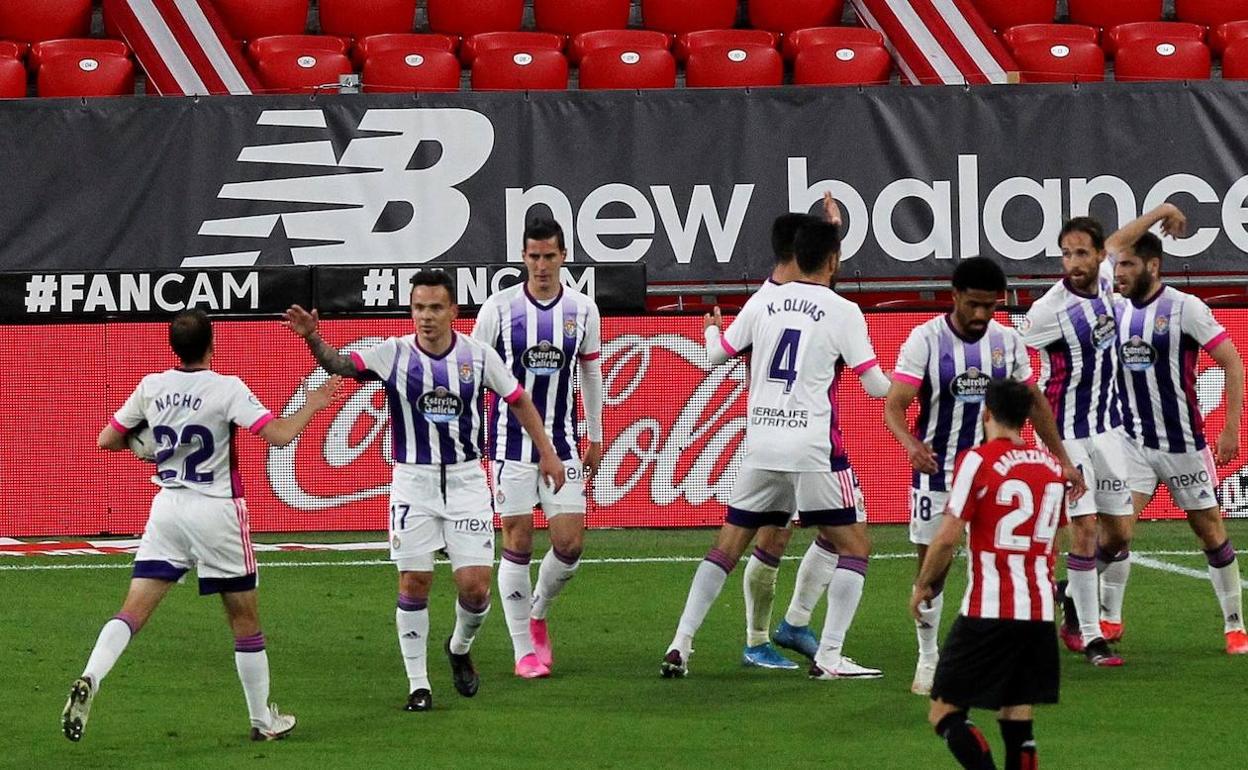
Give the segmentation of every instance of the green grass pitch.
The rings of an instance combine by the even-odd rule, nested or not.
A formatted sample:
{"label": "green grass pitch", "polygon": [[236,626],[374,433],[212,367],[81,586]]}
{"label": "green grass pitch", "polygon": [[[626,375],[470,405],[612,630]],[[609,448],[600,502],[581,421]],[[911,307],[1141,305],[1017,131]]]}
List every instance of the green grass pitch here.
{"label": "green grass pitch", "polygon": [[[34,566],[126,564],[126,558],[77,557],[0,559],[3,691],[0,695],[0,766],[136,767],[175,763],[183,767],[487,767],[790,766],[916,768],[956,766],[925,722],[927,701],[908,692],[915,656],[914,631],[906,612],[913,558],[874,558],[860,609],[847,641],[847,654],[886,673],[877,681],[814,682],[800,671],[762,671],[740,667],[743,627],[740,569],[734,572],[696,641],[687,680],[660,680],[657,668],[677,621],[695,564],[713,539],[710,531],[603,531],[589,534],[586,558],[684,557],[686,561],[587,563],[551,612],[556,674],[544,682],[516,680],[500,606],[496,605],[473,651],[483,682],[477,698],[463,699],[454,692],[440,645],[454,621],[448,568],[440,566],[431,599],[435,711],[422,715],[401,711],[407,688],[394,632],[395,572],[380,552],[261,554],[261,605],[273,676],[273,700],[299,717],[299,727],[286,742],[249,744],[245,708],[233,665],[232,642],[218,600],[197,598],[192,582],[177,588],[129,648],[100,690],[83,741],[72,745],[59,734],[59,715],[69,683],[81,670],[100,626],[119,606],[129,574],[124,568],[32,570]],[[1135,565],[1127,595],[1123,669],[1096,669],[1063,650],[1062,704],[1039,711],[1036,731],[1042,763],[1051,768],[1177,768],[1237,766],[1248,747],[1248,656],[1232,659],[1223,653],[1220,615],[1192,535],[1183,523],[1142,524],[1134,551],[1152,553],[1153,566]],[[878,555],[908,552],[904,528],[880,525],[871,530]],[[783,563],[773,624],[787,604],[797,563]],[[961,558],[950,581],[945,623],[951,622],[965,581]],[[981,712],[977,719],[1002,759],[995,719]],[[1229,522],[1233,540],[1248,545],[1248,522]],[[789,553],[800,556],[811,535],[798,532]]]}

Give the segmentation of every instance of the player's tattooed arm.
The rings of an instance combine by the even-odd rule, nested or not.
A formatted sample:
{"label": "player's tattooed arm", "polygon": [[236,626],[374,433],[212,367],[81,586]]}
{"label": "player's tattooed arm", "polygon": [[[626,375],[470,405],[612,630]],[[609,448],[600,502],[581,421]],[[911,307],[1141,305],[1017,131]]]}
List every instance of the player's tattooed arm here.
{"label": "player's tattooed arm", "polygon": [[283,315],[283,322],[286,327],[305,340],[314,358],[329,374],[350,377],[356,377],[359,373],[351,359],[323,340],[318,334],[319,322],[318,310],[307,311],[298,305],[292,305]]}

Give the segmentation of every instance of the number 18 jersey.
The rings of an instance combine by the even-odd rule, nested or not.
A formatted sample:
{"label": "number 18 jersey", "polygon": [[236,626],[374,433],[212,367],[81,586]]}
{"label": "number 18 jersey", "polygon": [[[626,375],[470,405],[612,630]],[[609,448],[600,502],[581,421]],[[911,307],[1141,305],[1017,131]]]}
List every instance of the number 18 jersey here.
{"label": "number 18 jersey", "polygon": [[838,421],[836,397],[841,372],[846,364],[860,374],[876,365],[876,358],[860,308],[825,286],[797,281],[771,285],[751,298],[720,339],[729,357],[752,351],[744,466],[777,471],[814,471],[843,470],[849,466]]}

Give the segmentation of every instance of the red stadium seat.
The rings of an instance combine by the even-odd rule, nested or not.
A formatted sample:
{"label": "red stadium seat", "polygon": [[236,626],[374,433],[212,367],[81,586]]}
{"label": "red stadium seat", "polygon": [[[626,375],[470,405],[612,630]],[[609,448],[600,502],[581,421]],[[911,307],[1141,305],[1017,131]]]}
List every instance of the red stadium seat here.
{"label": "red stadium seat", "polygon": [[883,45],[883,36],[878,31],[863,27],[848,27],[826,26],[796,30],[784,36],[782,52],[786,60],[793,61],[802,48],[823,45],[851,45],[855,44],[876,45]]}
{"label": "red stadium seat", "polygon": [[669,51],[657,48],[638,47],[634,49],[603,48],[587,52],[580,63],[579,78],[580,88],[587,90],[612,89],[641,89],[674,88],[676,84],[676,60]]}
{"label": "red stadium seat", "polygon": [[14,41],[0,40],[0,58],[6,58],[23,59],[29,49],[29,45],[25,43],[21,43]]}
{"label": "red stadium seat", "polygon": [[524,0],[473,0],[469,2],[462,0],[428,0],[427,11],[429,26],[432,32],[467,36],[485,32],[520,30],[523,21]]}
{"label": "red stadium seat", "polygon": [[1223,69],[1222,74],[1223,80],[1248,80],[1248,36],[1234,40],[1225,48],[1222,63]]}
{"label": "red stadium seat", "polygon": [[1087,40],[1068,39],[1063,41],[1027,40],[1012,46],[1012,52],[1019,69],[1021,81],[1025,83],[1084,82],[1096,82],[1104,80],[1105,56],[1104,51],[1094,43]]}
{"label": "red stadium seat", "polygon": [[0,56],[0,98],[24,98],[27,94],[27,72],[21,61],[15,56]]}
{"label": "red stadium seat", "polygon": [[669,50],[671,43],[670,35],[651,30],[597,30],[581,33],[573,36],[568,47],[568,57],[572,63],[578,64],[589,51],[604,48],[616,48],[635,49],[641,47]]}
{"label": "red stadium seat", "polygon": [[973,5],[988,24],[995,30],[1000,31],[1024,24],[1043,24],[1053,22],[1056,16],[1056,0],[972,0]]}
{"label": "red stadium seat", "polygon": [[327,53],[346,54],[348,46],[347,40],[340,37],[325,35],[273,35],[251,40],[247,48],[247,54],[253,63],[257,63],[276,54],[284,52],[294,52],[314,54]]}
{"label": "red stadium seat", "polygon": [[378,34],[411,32],[414,28],[417,0],[319,0],[319,17],[322,34],[337,35],[355,38]]}
{"label": "red stadium seat", "polygon": [[70,97],[132,95],[134,91],[134,65],[128,57],[114,54],[84,55],[70,54],[44,58],[37,76],[37,94],[43,97]]}
{"label": "red stadium seat", "polygon": [[38,70],[44,60],[63,54],[80,54],[85,56],[108,55],[128,56],[130,52],[129,48],[122,40],[83,38],[69,38],[65,39],[41,41],[31,46],[29,58],[29,67],[34,73]]}
{"label": "red stadium seat", "polygon": [[1172,42],[1177,39],[1194,40],[1204,42],[1207,28],[1197,24],[1181,22],[1166,22],[1135,22],[1118,25],[1106,31],[1103,46],[1107,55],[1112,59],[1122,44],[1135,41]]}
{"label": "red stadium seat", "polygon": [[1239,39],[1248,38],[1248,19],[1228,22],[1218,26],[1212,30],[1209,36],[1209,44],[1215,55],[1222,56],[1229,44]]}
{"label": "red stadium seat", "polygon": [[213,4],[231,35],[236,40],[251,40],[261,37],[277,35],[302,34],[306,28],[309,5],[309,0],[214,0]]}
{"label": "red stadium seat", "polygon": [[458,58],[450,51],[430,49],[411,51],[404,49],[389,49],[371,53],[364,63],[362,77],[366,92],[456,91],[460,88],[461,70]]}
{"label": "red stadium seat", "polygon": [[642,18],[645,28],[676,34],[676,33],[707,29],[725,29],[733,27],[737,18],[738,5],[737,0],[642,0]]}
{"label": "red stadium seat", "polygon": [[353,71],[350,61],[343,53],[319,50],[279,50],[265,55],[257,64],[258,75],[266,91],[280,93],[301,93],[310,91],[322,86],[336,86],[340,75],[348,74]]}
{"label": "red stadium seat", "polygon": [[892,57],[882,45],[849,44],[829,45],[803,47],[795,59],[793,83],[797,85],[864,85],[885,84],[889,82],[892,70]]}
{"label": "red stadium seat", "polygon": [[778,51],[773,48],[761,46],[739,47],[717,47],[698,48],[691,52],[686,67],[686,84],[690,87],[721,87],[780,86],[783,80],[783,61]]}
{"label": "red stadium seat", "polygon": [[562,52],[565,41],[563,36],[553,33],[520,31],[516,32],[493,32],[476,34],[464,40],[459,53],[465,67],[471,67],[476,57],[485,50],[501,50],[513,53],[538,49]]}
{"label": "red stadium seat", "polygon": [[1115,79],[1120,82],[1174,80],[1208,80],[1211,73],[1211,55],[1208,47],[1200,41],[1177,39],[1166,42],[1158,42],[1150,40],[1138,40],[1123,43],[1118,49],[1115,61]]}
{"label": "red stadium seat", "polygon": [[622,29],[628,26],[631,9],[631,0],[533,0],[535,23],[538,30],[567,35],[571,35],[594,30]]}
{"label": "red stadium seat", "polygon": [[404,53],[421,52],[428,50],[438,50],[455,54],[458,49],[459,41],[457,37],[440,34],[402,33],[385,33],[366,37],[356,40],[350,53],[353,64],[359,69],[370,56],[383,52],[396,50]]}
{"label": "red stadium seat", "polygon": [[482,51],[476,57],[472,67],[471,80],[473,90],[485,91],[536,90],[565,90],[568,85],[568,63],[563,54],[555,50],[537,48],[529,51],[516,51],[496,49]]}
{"label": "red stadium seat", "polygon": [[1001,36],[1007,46],[1012,49],[1016,46],[1032,42],[1056,43],[1074,41],[1082,41],[1097,44],[1099,40],[1099,29],[1085,25],[1073,24],[1022,24],[1007,29]]}
{"label": "red stadium seat", "polygon": [[726,47],[740,47],[759,46],[775,48],[778,42],[778,34],[766,30],[756,29],[711,29],[682,33],[676,36],[673,52],[677,60],[681,62],[687,61],[690,52],[695,49],[715,46]]}
{"label": "red stadium seat", "polygon": [[31,43],[43,40],[82,37],[90,35],[92,0],[0,0],[0,38]]}
{"label": "red stadium seat", "polygon": [[1068,0],[1069,19],[1071,22],[1106,29],[1125,23],[1140,21],[1157,21],[1162,19],[1163,7],[1162,0]]}
{"label": "red stadium seat", "polygon": [[786,33],[799,29],[835,25],[839,23],[843,13],[844,0],[748,0],[748,17],[750,26],[754,28]]}
{"label": "red stadium seat", "polygon": [[1231,21],[1240,20],[1248,20],[1248,0],[1175,0],[1175,13],[1178,20],[1200,24],[1212,27]]}

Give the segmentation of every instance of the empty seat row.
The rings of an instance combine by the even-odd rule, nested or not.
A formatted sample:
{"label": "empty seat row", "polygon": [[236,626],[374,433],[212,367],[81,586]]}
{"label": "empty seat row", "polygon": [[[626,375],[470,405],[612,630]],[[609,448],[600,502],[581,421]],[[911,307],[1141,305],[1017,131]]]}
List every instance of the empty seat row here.
{"label": "empty seat row", "polygon": [[1011,49],[1021,43],[1034,41],[1056,43],[1071,41],[1085,41],[1100,45],[1109,58],[1113,58],[1121,43],[1142,40],[1149,40],[1160,43],[1182,40],[1193,40],[1208,44],[1214,54],[1220,57],[1229,43],[1248,36],[1248,19],[1223,23],[1211,30],[1202,25],[1188,22],[1134,22],[1121,24],[1102,32],[1095,27],[1077,24],[1024,24],[1009,28],[1000,36]]}
{"label": "empty seat row", "polygon": [[[50,46],[45,43],[39,43],[32,47],[28,55],[29,70],[20,55],[22,51],[0,44],[0,98],[21,98],[26,96],[29,75],[35,73],[37,95],[47,97],[103,96],[133,94],[135,90],[135,67],[121,41],[94,41],[88,42],[112,44],[85,50],[76,45]],[[50,42],[63,43],[82,42],[71,40]]]}
{"label": "empty seat row", "polygon": [[[1163,18],[1164,6],[1163,0],[1067,0],[1069,22],[1104,29],[1131,22],[1159,21]],[[974,5],[989,24],[999,31],[1023,24],[1054,22],[1058,9],[1056,0],[972,0]],[[1175,17],[1180,21],[1212,27],[1229,21],[1248,19],[1248,0],[1174,0]]]}

